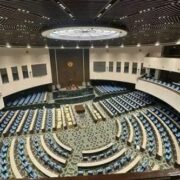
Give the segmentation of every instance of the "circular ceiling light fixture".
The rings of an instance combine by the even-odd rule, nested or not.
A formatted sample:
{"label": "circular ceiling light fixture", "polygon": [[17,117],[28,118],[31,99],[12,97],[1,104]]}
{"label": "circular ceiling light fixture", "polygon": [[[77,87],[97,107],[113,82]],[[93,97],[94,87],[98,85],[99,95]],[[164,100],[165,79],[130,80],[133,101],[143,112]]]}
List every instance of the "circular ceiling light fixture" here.
{"label": "circular ceiling light fixture", "polygon": [[89,26],[76,26],[72,27],[68,27],[56,28],[48,30],[46,30],[42,32],[42,36],[48,38],[52,39],[76,41],[89,41],[104,40],[113,39],[123,37],[127,35],[127,31],[123,29],[119,28],[109,27]]}

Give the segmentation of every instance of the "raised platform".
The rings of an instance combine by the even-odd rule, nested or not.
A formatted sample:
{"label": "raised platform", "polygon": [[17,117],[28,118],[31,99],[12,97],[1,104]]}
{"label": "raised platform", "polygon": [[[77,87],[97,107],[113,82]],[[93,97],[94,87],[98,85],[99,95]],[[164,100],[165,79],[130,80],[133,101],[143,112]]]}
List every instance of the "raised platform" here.
{"label": "raised platform", "polygon": [[53,98],[56,103],[63,104],[71,104],[78,103],[86,101],[91,100],[95,97],[93,90],[93,87],[79,87],[79,88],[75,90],[74,89],[72,90],[67,89],[69,90],[67,90],[63,89],[59,91],[54,91],[53,94]]}

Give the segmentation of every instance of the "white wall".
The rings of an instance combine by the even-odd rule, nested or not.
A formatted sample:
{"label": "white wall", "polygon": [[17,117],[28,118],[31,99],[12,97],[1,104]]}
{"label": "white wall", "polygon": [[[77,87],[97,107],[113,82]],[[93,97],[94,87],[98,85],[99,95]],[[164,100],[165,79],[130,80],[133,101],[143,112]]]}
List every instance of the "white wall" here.
{"label": "white wall", "polygon": [[[159,45],[159,47],[148,46],[150,47],[137,47],[115,48],[103,49],[105,48],[100,49],[100,48],[91,49],[90,52],[90,79],[93,80],[111,80],[127,82],[132,83],[136,83],[139,76],[138,74],[136,75],[132,74],[132,63],[137,61],[138,65],[138,69],[139,69],[138,73],[140,73],[140,71],[141,63],[144,62],[144,58],[149,52],[150,56],[159,57],[161,56],[161,49],[162,49]],[[93,65],[94,61],[106,61],[106,72],[101,73],[93,71]],[[108,69],[109,61],[113,61],[114,63],[114,72],[108,72]],[[130,62],[129,73],[124,73],[124,62]],[[121,62],[121,72],[116,72],[116,64],[117,60]]]}
{"label": "white wall", "polygon": [[162,57],[162,58],[157,57],[159,58],[155,57],[145,57],[144,60],[144,65],[146,68],[150,68],[164,70],[175,72],[179,72],[180,74],[180,58],[166,58]]}
{"label": "white wall", "polygon": [[159,85],[149,82],[142,80],[138,80],[137,84],[136,85],[136,89],[143,91],[156,97],[162,100],[170,105],[174,108],[179,112],[180,112],[180,97],[179,93],[177,93],[171,90]]}
{"label": "white wall", "polygon": [[[52,83],[52,79],[50,61],[49,50],[45,49],[29,49],[13,48],[9,49],[5,48],[0,48],[0,68],[7,68],[9,83],[3,84],[2,85],[1,76],[0,79],[0,93],[1,91],[3,97],[10,95],[19,91],[38,86],[43,85],[50,83]],[[46,64],[47,70],[47,75],[39,77],[32,77],[32,73],[31,66],[33,64]],[[19,80],[17,81],[13,81],[12,73],[10,68],[15,66],[18,67]],[[23,79],[23,76],[21,66],[22,66],[27,64],[30,77],[26,79]]]}

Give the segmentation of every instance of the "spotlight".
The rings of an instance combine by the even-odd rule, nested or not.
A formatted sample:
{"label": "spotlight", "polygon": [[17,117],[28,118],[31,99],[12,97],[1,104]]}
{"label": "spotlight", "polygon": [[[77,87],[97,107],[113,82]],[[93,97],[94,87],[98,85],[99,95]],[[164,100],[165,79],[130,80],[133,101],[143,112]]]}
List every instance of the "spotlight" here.
{"label": "spotlight", "polygon": [[120,44],[122,45],[119,47],[124,48],[124,44]]}
{"label": "spotlight", "polygon": [[140,47],[142,45],[139,43],[138,42],[137,47]]}
{"label": "spotlight", "polygon": [[109,47],[108,43],[105,47],[107,50]]}
{"label": "spotlight", "polygon": [[92,43],[91,48],[92,50],[94,47]]}
{"label": "spotlight", "polygon": [[79,49],[80,48],[78,44],[76,45],[76,49]]}

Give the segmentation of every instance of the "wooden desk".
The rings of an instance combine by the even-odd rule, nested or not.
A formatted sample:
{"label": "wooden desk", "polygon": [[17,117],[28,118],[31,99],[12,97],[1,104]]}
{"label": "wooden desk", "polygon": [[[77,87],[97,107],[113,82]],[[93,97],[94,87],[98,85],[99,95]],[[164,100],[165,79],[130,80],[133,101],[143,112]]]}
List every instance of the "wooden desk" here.
{"label": "wooden desk", "polygon": [[74,106],[76,113],[81,114],[81,113],[85,113],[85,107],[84,109],[83,105],[76,105]]}

